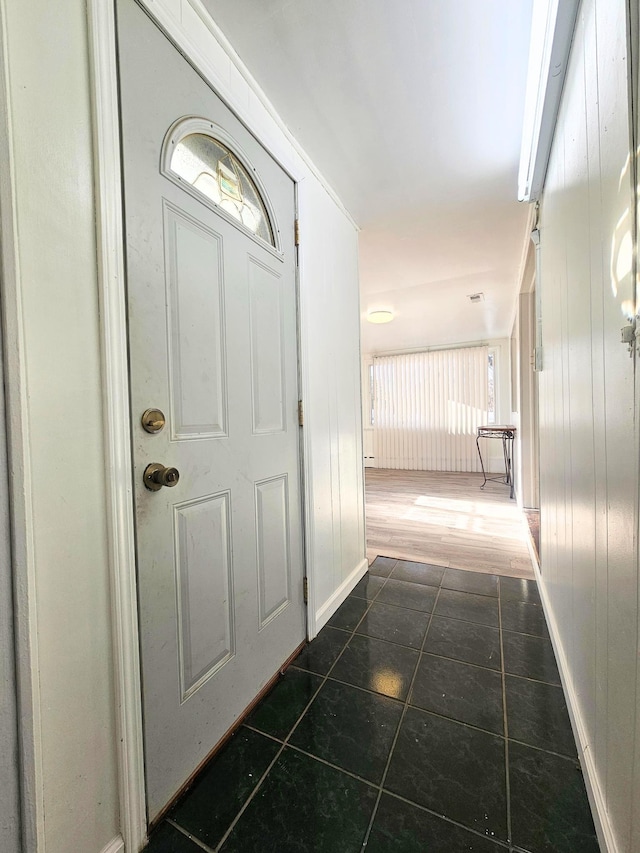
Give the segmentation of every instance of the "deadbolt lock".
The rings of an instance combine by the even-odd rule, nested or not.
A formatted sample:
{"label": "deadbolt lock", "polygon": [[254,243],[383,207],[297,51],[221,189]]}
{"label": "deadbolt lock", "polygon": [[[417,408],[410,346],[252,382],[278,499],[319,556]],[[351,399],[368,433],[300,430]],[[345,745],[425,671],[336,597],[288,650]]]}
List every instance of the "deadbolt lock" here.
{"label": "deadbolt lock", "polygon": [[156,408],[149,408],[141,415],[141,423],[145,431],[152,434],[158,433],[164,428],[166,421],[165,417],[162,411]]}
{"label": "deadbolt lock", "polygon": [[146,488],[152,491],[159,491],[163,486],[170,487],[177,485],[180,476],[178,470],[174,467],[166,467],[159,463],[151,463],[146,468],[143,475],[143,481]]}

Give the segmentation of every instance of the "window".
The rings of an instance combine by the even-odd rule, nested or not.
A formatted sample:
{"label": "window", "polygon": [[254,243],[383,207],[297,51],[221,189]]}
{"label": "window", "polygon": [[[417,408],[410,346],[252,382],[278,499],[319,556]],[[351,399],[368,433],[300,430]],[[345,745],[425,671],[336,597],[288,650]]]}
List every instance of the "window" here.
{"label": "window", "polygon": [[[187,183],[253,234],[275,247],[274,233],[260,192],[255,182],[237,156],[222,142],[208,133],[196,132],[180,135],[174,130],[169,139],[170,157],[168,164],[168,171]],[[192,124],[197,120],[189,120]]]}

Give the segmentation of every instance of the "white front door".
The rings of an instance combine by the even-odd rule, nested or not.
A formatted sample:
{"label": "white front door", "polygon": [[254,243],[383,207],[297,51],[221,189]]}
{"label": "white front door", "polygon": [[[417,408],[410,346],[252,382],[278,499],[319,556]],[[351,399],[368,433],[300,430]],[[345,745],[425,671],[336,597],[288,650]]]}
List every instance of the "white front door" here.
{"label": "white front door", "polygon": [[[305,637],[297,405],[297,353],[293,183],[133,0],[118,0],[118,35],[125,209],[132,415],[146,772],[149,818],[153,820],[211,751]],[[142,479],[151,463],[173,469],[155,491],[149,490]],[[158,432],[146,432],[140,419],[148,408],[162,411],[166,422]],[[161,416],[148,415],[150,430],[161,426]]]}

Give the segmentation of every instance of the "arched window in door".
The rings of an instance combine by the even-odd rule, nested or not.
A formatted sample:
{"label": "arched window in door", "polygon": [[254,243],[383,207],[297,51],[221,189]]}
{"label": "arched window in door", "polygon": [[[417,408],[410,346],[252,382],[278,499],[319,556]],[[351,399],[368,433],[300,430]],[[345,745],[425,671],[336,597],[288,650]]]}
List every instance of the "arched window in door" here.
{"label": "arched window in door", "polygon": [[167,177],[190,188],[220,210],[251,233],[276,248],[275,232],[263,193],[248,168],[221,138],[215,126],[203,119],[186,119],[173,126],[164,142],[163,171]]}

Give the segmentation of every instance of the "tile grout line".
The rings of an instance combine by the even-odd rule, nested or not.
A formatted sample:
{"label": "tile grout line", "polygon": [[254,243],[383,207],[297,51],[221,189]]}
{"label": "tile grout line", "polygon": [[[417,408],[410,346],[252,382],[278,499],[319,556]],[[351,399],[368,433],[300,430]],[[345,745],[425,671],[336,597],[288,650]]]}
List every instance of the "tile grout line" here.
{"label": "tile grout line", "polygon": [[378,785],[370,780],[351,771],[337,765],[294,744],[289,744],[288,747],[293,750],[306,756],[347,776],[376,790],[378,789]]}
{"label": "tile grout line", "polygon": [[[392,640],[366,634],[359,633],[356,631],[352,634],[355,636],[387,643],[396,647],[415,651],[419,651],[418,647],[411,646]],[[398,610],[406,610],[413,614],[421,614],[430,617],[434,614],[428,611],[417,611],[399,607]],[[348,642],[350,642],[353,637],[352,636]]]}
{"label": "tile grout line", "polygon": [[214,853],[214,849],[208,846],[195,836],[170,818],[165,818],[166,823],[172,826],[184,836],[207,853]]}
{"label": "tile grout line", "polygon": [[[233,830],[263,784],[269,774],[289,743],[289,741],[303,718],[327,681],[331,672],[349,644],[350,638],[325,675],[321,676],[322,680],[304,708],[286,737],[282,741],[281,746],[254,788],[247,798],[215,848],[215,853],[219,852],[230,836]],[[375,598],[384,587],[389,576],[387,576],[383,584],[372,600],[367,602],[367,607],[355,627],[350,633],[352,638],[356,629],[369,610]]]}
{"label": "tile grout line", "polygon": [[[378,787],[379,791],[377,800],[373,810],[369,825],[363,841],[362,848],[363,852],[368,841],[379,806],[380,801],[383,792],[402,800],[410,804],[429,812],[430,810],[423,807],[416,803],[393,794],[393,792],[387,792],[384,788],[384,784],[390,765],[401,727],[409,707],[414,707],[409,704],[409,700],[411,695],[417,674],[423,655],[425,654],[424,649],[436,609],[440,593],[443,589],[447,590],[449,587],[443,587],[443,584],[446,571],[446,567],[440,567],[444,569],[442,578],[438,588],[432,611],[429,615],[429,620],[423,641],[420,647],[418,661],[407,694],[403,710],[395,735],[384,772],[380,783]],[[506,676],[503,645],[503,631],[502,624],[501,607],[500,576],[496,576],[498,579],[498,596],[483,596],[496,600],[498,604],[499,625],[498,626],[500,642],[501,660],[501,675],[503,699],[503,713],[504,735],[503,739],[505,747],[505,771],[507,823],[507,842],[495,842],[505,849],[512,850],[511,825],[510,800],[510,781],[509,777],[508,752],[509,746],[506,699]],[[392,574],[395,569],[395,565],[389,574],[385,579],[385,583],[376,594],[371,601],[361,620],[353,631],[352,637],[356,635],[357,628],[373,603],[377,598],[389,579],[392,579]],[[435,716],[440,716],[444,719],[450,719],[461,724],[484,732],[485,730],[442,715],[435,714]],[[460,827],[481,837],[483,836],[466,826],[459,824]],[[474,623],[467,620],[455,620],[455,617],[442,617],[445,618],[452,618],[456,621],[462,621],[471,624],[478,624],[482,625],[484,623]],[[543,752],[549,752],[533,746],[531,748],[538,749]],[[456,592],[468,592],[464,590],[452,590]],[[393,642],[380,638],[382,642]],[[351,637],[345,646],[346,648],[351,640]],[[496,733],[488,732],[488,734],[496,735]],[[450,820],[455,825],[459,825],[454,821]],[[478,593],[466,593],[471,594],[482,595]],[[346,685],[348,686],[357,687],[357,685]],[[525,634],[525,636],[537,636],[533,635]],[[479,667],[491,671],[489,668]],[[568,756],[561,756],[570,760]],[[339,657],[344,653],[343,649]],[[509,632],[512,633],[523,633],[521,632]],[[329,671],[327,678],[331,675]],[[338,679],[331,679],[337,682]],[[335,768],[341,771],[341,768]],[[442,818],[442,815],[436,815]],[[365,690],[367,688],[359,688]]]}
{"label": "tile grout line", "polygon": [[[434,810],[387,789],[383,789],[381,785],[374,783],[370,780],[307,751],[289,742],[288,748],[300,753],[376,790],[380,790],[384,793],[396,799],[457,827],[486,840],[487,837],[478,831]],[[506,849],[510,847],[509,843],[496,838],[490,839],[492,843]],[[244,724],[248,728],[259,734],[265,734],[258,730]],[[282,741],[268,734],[269,739],[282,743]]]}
{"label": "tile grout line", "polygon": [[486,835],[441,813],[406,798],[388,789],[384,789],[384,793],[391,797],[416,808],[439,819],[451,824],[478,838],[483,839],[506,850],[510,850],[511,846],[508,842],[494,838],[490,838]]}
{"label": "tile grout line", "polygon": [[[397,565],[400,560],[396,560],[388,575],[384,576],[376,575],[370,577],[380,577],[383,581],[381,587],[371,599],[362,599],[358,596],[352,596],[360,600],[364,600],[367,606],[353,629],[336,628],[350,636],[340,653],[333,662],[325,674],[315,673],[310,670],[311,674],[319,676],[322,680],[305,706],[284,741],[278,738],[244,723],[245,727],[270,739],[281,745],[277,752],[247,798],[215,848],[216,853],[220,851],[235,827],[287,746],[294,750],[352,777],[375,789],[378,788],[378,795],[363,843],[363,847],[366,845],[378,808],[383,791],[383,787],[389,768],[402,723],[409,707],[414,707],[409,704],[409,700],[422,658],[424,649],[431,626],[440,594],[443,588],[448,589],[442,586],[447,568],[446,566],[438,566],[434,567],[443,570],[443,574],[437,589],[436,597],[433,604],[432,612],[428,614],[429,619],[425,633],[419,649],[379,638],[381,642],[389,642],[402,648],[406,648],[416,651],[418,655],[413,675],[403,704],[403,708],[380,784],[376,785],[361,777],[309,753],[289,743],[290,739],[321,690],[329,679],[334,668],[346,650],[360,625],[370,610],[372,606],[390,579]],[[214,849],[208,846],[194,835],[172,819],[166,817],[166,821],[183,835],[191,840],[208,853],[214,853]],[[332,678],[332,681],[376,695],[384,695],[374,691],[370,691],[357,685],[342,682],[338,679]],[[502,666],[503,688],[504,692],[504,655],[502,655]],[[413,610],[399,605],[388,605],[392,607],[396,606],[400,609]],[[417,803],[413,803],[419,808],[429,811]],[[421,584],[421,586],[433,587],[433,584]],[[452,590],[456,592],[467,592],[464,590]],[[415,583],[412,581],[403,581],[407,583]],[[494,596],[484,596],[488,598],[494,598]],[[388,792],[392,796],[396,796],[392,792]],[[502,634],[501,639],[501,653],[502,651]],[[467,622],[469,620],[454,620]],[[472,832],[468,827],[462,827]],[[403,800],[404,798],[398,796],[397,798]],[[469,728],[478,728],[473,725]],[[446,719],[454,719],[447,717],[442,717]],[[468,724],[460,722],[463,726]],[[481,623],[468,623],[472,624],[483,624]],[[293,667],[298,669],[292,662]],[[485,731],[483,728],[478,731]],[[334,628],[338,626],[328,626]],[[396,697],[386,697],[392,699]],[[455,820],[450,822],[455,824]],[[487,667],[478,667],[484,669]]]}
{"label": "tile grout line", "polygon": [[[504,709],[503,712],[503,718],[502,733],[488,729],[472,723],[430,709],[409,703],[410,707],[414,708],[422,713],[455,723],[455,724],[505,740],[504,735]],[[367,687],[343,680],[332,675],[327,675],[326,679],[334,683],[377,697],[379,697],[404,704],[404,700],[398,698]],[[517,738],[509,737],[509,741],[531,749],[565,759],[575,764],[579,763],[577,757],[573,757],[564,753],[542,747]],[[242,723],[244,727],[264,736],[281,744],[282,740],[247,723]],[[419,663],[424,656],[431,656],[429,652],[421,652],[414,648],[406,647],[402,647],[417,654]],[[324,678],[322,674],[296,667],[292,667],[300,672],[308,672],[309,674]],[[497,675],[501,675],[501,671],[480,667],[476,667]],[[451,660],[452,662],[465,664],[466,662],[448,658],[440,658],[444,660]],[[289,743],[288,745],[300,751],[305,751]],[[375,787],[379,787],[374,782],[364,780]],[[557,687],[557,685],[548,685],[543,682],[535,682],[545,684],[545,686]],[[323,759],[317,759],[332,764]],[[503,695],[503,709],[504,707],[504,693]],[[350,771],[344,770],[348,774]],[[471,667],[476,665],[469,664]]]}
{"label": "tile grout line", "polygon": [[[502,734],[447,715],[433,710],[409,703],[409,707],[413,708],[425,714],[449,721],[473,730],[482,732],[495,737],[503,738]],[[371,695],[398,702],[404,705],[406,701],[371,689],[335,678],[332,676],[327,679],[333,682]],[[421,662],[423,655],[429,653],[422,653],[418,651],[418,656],[417,665]]]}
{"label": "tile grout line", "polygon": [[[442,586],[447,567],[439,566],[434,567],[443,570],[442,579],[436,589],[436,596],[431,613],[425,615],[429,616],[426,631],[419,649],[417,649],[380,638],[370,638],[390,643],[399,647],[416,651],[418,655],[413,675],[404,701],[401,715],[380,784],[377,785],[353,773],[305,751],[289,743],[290,739],[321,690],[329,679],[336,682],[379,696],[385,696],[376,691],[372,691],[331,677],[331,673],[345,652],[354,636],[368,637],[368,635],[356,634],[358,628],[369,612],[372,606],[390,579],[400,559],[396,561],[387,576],[374,575],[370,577],[381,577],[383,582],[380,588],[370,600],[362,599],[358,596],[352,596],[359,600],[364,600],[367,606],[365,610],[353,629],[347,629],[329,625],[327,626],[342,631],[349,636],[344,646],[325,674],[315,673],[310,670],[301,670],[292,663],[292,666],[300,671],[308,671],[312,674],[320,677],[321,681],[298,717],[295,723],[284,740],[278,738],[244,723],[245,727],[262,735],[280,744],[279,749],[247,798],[215,848],[211,848],[183,827],[178,824],[174,819],[166,818],[166,821],[183,835],[191,840],[208,853],[218,853],[226,842],[242,816],[272,770],[274,766],[283,753],[287,746],[297,752],[308,756],[373,788],[378,790],[378,795],[364,839],[362,849],[366,846],[378,809],[380,800],[383,792],[388,794],[446,820],[454,825],[458,825],[462,828],[474,834],[481,836],[472,829],[434,812],[425,807],[404,798],[389,791],[385,791],[383,787],[391,762],[401,727],[409,707],[414,707],[409,704],[409,699],[415,682],[427,639],[441,591],[448,588]],[[502,630],[500,621],[500,636],[502,663],[503,695],[503,701],[505,701],[504,692],[504,655],[502,645]],[[442,715],[434,714],[445,719],[450,719],[462,725],[485,732],[485,730]],[[390,605],[389,606],[416,612],[421,612],[399,605]],[[441,617],[474,624],[482,625],[482,623],[474,623],[467,620],[458,620],[453,617]],[[434,585],[419,584],[425,586],[434,588]],[[467,592],[464,590],[451,590],[455,592]],[[477,667],[491,671],[495,671],[485,667]],[[506,701],[505,703],[505,726],[506,724]],[[548,752],[536,747],[531,747],[541,751]],[[385,697],[397,701],[395,697]],[[403,581],[407,583],[416,583],[412,581]],[[487,598],[496,598],[492,596],[483,596]],[[561,756],[570,760],[568,756]],[[508,740],[505,736],[505,745]],[[467,593],[480,595],[479,593]],[[453,658],[449,660],[457,660]]]}
{"label": "tile grout line", "polygon": [[403,708],[391,746],[385,767],[380,781],[378,794],[367,829],[364,836],[361,848],[362,852],[366,848],[377,813],[384,789],[384,785],[393,756],[402,725],[406,716],[409,705],[409,701],[420,665],[423,651],[429,632],[442,587],[442,581],[446,569],[444,569],[440,584],[437,592],[433,607],[433,611],[430,616],[420,649],[418,658],[410,684],[407,693]]}
{"label": "tile grout line", "polygon": [[[536,639],[547,640],[548,638],[500,628],[499,626],[489,625],[485,623],[459,619],[449,616],[443,616],[434,612],[413,610],[414,609],[400,605],[388,605],[403,610],[407,610],[413,613],[422,613],[429,616],[434,616],[439,619],[443,619],[489,629],[496,630],[499,634],[503,632]],[[352,632],[329,625],[334,630],[339,630],[349,634],[388,643],[398,647],[416,650],[416,648],[387,638],[365,634],[360,634],[356,631],[362,620],[360,620],[357,627]],[[530,676],[523,675],[519,673],[509,671],[505,669],[505,674],[511,677],[555,687],[561,687],[560,682],[556,682]],[[432,652],[425,652],[435,657],[457,662],[478,668],[494,672],[500,672],[502,668],[496,669],[469,661]],[[374,603],[386,603],[377,601],[377,593],[375,598],[367,601],[368,606]],[[498,602],[497,598],[491,597],[491,600]],[[440,589],[437,587],[430,587],[433,589]],[[291,665],[296,666],[294,661]],[[364,601],[366,599],[358,599]],[[367,615],[368,611],[363,615]]]}
{"label": "tile grout line", "polygon": [[555,688],[559,688],[563,690],[562,686],[560,682],[556,682],[546,681],[541,679],[528,676],[521,675],[517,673],[510,672],[505,669],[505,675],[511,678],[519,679],[520,680],[543,685]]}
{"label": "tile grout line", "polygon": [[505,762],[505,782],[506,804],[507,838],[510,845],[512,844],[511,807],[510,777],[509,770],[509,749],[507,707],[505,662],[503,642],[502,615],[500,588],[500,581],[498,581],[498,617],[500,632],[501,670],[503,709],[504,740],[505,748],[504,758]]}
{"label": "tile grout line", "polygon": [[253,790],[247,798],[231,823],[222,837],[214,849],[217,853],[229,837],[232,831],[259,789],[283,751],[286,745],[283,741],[280,747],[272,760],[269,764],[257,783]]}
{"label": "tile grout line", "polygon": [[[407,583],[413,583],[417,586],[441,590],[445,592],[454,592],[466,595],[477,596],[490,601],[498,601],[498,596],[489,596],[463,590],[459,590],[440,587],[432,584],[422,584],[410,581],[404,581]],[[481,626],[497,628],[495,625],[487,625],[486,623],[449,615],[439,615],[439,618],[448,619],[452,621]],[[550,640],[548,635],[530,633],[530,632],[504,628],[503,630],[510,634],[517,634],[537,639]],[[405,605],[398,605],[383,601],[378,603],[390,607],[409,610],[413,612],[421,612]],[[351,594],[346,598],[353,598],[370,603],[374,600],[368,600],[356,595]],[[340,630],[349,630],[347,629],[342,629],[337,626],[327,623],[329,627]],[[376,598],[383,588],[376,593]],[[396,580],[390,577],[385,580]],[[525,602],[515,601],[515,603],[527,603]]]}

